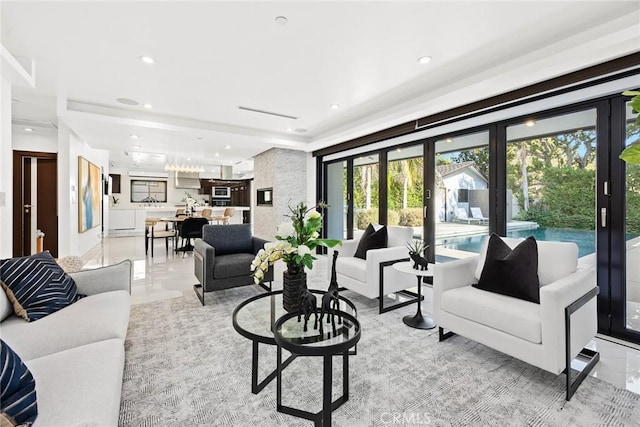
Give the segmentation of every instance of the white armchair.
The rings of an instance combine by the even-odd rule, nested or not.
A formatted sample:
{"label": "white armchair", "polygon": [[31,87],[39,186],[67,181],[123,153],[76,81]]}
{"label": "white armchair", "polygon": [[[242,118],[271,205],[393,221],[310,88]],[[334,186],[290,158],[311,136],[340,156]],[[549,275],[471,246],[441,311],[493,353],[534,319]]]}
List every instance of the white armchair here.
{"label": "white armchair", "polygon": [[[538,241],[538,273],[540,285],[540,304],[474,288],[471,284],[477,283],[483,269],[488,237],[479,256],[435,265],[434,270],[434,319],[440,328],[440,341],[450,337],[453,333],[461,335],[557,375],[571,367],[571,361],[578,356],[587,363],[578,376],[572,381],[572,375],[567,375],[567,400],[569,400],[579,385],[599,359],[599,353],[583,348],[597,333],[596,297],[598,292],[593,268],[577,269],[578,253],[577,247],[574,243]],[[519,239],[502,238],[512,248],[523,240]]]}
{"label": "white armchair", "polygon": [[[354,256],[359,243],[360,239],[344,240],[341,245],[328,250],[328,259],[332,260],[334,251],[338,250],[339,254],[336,263],[336,275],[339,286],[349,289],[371,299],[383,296],[387,294],[400,291],[415,286],[414,279],[391,268],[385,268],[387,264],[400,260],[408,260],[408,251],[406,244],[413,238],[413,229],[409,227],[393,226],[387,226],[388,236],[387,248],[367,250],[366,260]],[[380,298],[379,311],[384,313],[383,299]],[[331,262],[328,262],[328,278],[331,274]],[[394,309],[402,305],[394,305]],[[381,226],[375,225],[376,230]]]}

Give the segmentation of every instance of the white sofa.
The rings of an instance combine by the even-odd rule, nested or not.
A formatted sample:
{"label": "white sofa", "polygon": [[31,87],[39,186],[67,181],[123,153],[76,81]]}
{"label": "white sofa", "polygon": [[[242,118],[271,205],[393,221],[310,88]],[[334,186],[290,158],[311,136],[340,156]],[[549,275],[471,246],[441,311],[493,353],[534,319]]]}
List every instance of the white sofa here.
{"label": "white sofa", "polygon": [[[597,333],[596,297],[598,292],[595,271],[591,268],[578,268],[578,249],[574,243],[538,241],[538,273],[540,285],[540,304],[478,289],[470,285],[478,282],[484,263],[487,246],[488,236],[478,256],[434,265],[434,319],[440,328],[440,340],[448,338],[452,332],[466,337],[557,375],[565,371],[566,364],[579,354],[586,359],[592,359],[592,364],[582,376],[597,362],[599,355],[583,348]],[[577,310],[570,315],[570,340],[569,353],[565,342],[565,309],[577,301],[570,310]],[[502,238],[512,249],[523,239]],[[567,401],[580,383],[570,385],[573,389],[569,394],[569,381],[567,387]],[[445,334],[444,329],[451,331]]]}
{"label": "white sofa", "polygon": [[36,321],[29,322],[14,315],[12,307],[4,292],[0,291],[0,336],[23,360],[35,378],[38,412],[34,426],[52,427],[65,426],[116,426],[118,422],[124,362],[124,346],[130,313],[131,262],[127,260],[112,266],[70,274],[78,287],[78,292],[88,296],[62,309]]}
{"label": "white sofa", "polygon": [[[366,260],[354,256],[361,239],[342,240],[342,246],[337,246],[328,250],[328,277],[331,277],[332,260],[334,251],[338,251],[339,255],[336,264],[336,275],[339,286],[349,289],[371,299],[381,297],[381,287],[380,264],[401,259],[408,259],[407,243],[411,241],[413,236],[413,229],[409,227],[395,226],[387,226],[388,238],[387,248],[367,250]],[[383,295],[404,290],[415,285],[415,278],[399,272],[391,268],[383,268],[383,280],[384,288]],[[381,225],[374,225],[374,228],[379,229]],[[380,311],[383,311],[381,299],[380,304]]]}

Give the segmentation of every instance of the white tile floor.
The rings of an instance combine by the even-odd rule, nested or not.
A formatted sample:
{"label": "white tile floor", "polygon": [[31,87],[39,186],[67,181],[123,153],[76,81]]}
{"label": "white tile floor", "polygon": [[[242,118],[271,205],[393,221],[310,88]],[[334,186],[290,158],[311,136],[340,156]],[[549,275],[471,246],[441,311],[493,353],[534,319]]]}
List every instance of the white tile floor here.
{"label": "white tile floor", "polygon": [[[169,254],[165,253],[164,242],[157,240],[154,252],[155,257],[145,256],[143,236],[105,238],[101,244],[84,257],[86,262],[85,268],[94,268],[119,262],[125,259],[131,259],[134,263],[134,279],[132,287],[132,302],[136,304],[177,297],[193,292],[192,287],[197,281],[193,273],[193,254],[174,254],[170,247]],[[600,361],[592,372],[593,376],[640,395],[640,347],[625,343],[621,344],[613,342],[607,337],[597,337],[588,346],[600,352]],[[326,259],[320,259],[309,274],[324,275],[326,271]],[[428,296],[429,288],[425,288],[426,304],[422,305],[425,312],[429,311],[430,302]],[[277,278],[282,272],[276,271]]]}

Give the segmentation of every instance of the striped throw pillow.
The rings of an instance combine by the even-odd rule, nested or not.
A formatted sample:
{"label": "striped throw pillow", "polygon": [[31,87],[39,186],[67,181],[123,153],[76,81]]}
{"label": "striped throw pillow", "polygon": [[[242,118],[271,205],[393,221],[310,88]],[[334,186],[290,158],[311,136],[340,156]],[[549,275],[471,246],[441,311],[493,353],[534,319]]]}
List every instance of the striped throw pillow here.
{"label": "striped throw pillow", "polygon": [[76,285],[72,278],[62,270],[48,251],[29,256],[7,259],[0,262],[0,278],[8,298],[12,302],[16,315],[22,317],[28,321],[38,320],[73,303],[83,296],[78,294]]}
{"label": "striped throw pillow", "polygon": [[1,365],[0,378],[0,425],[20,426],[30,426],[38,415],[36,398],[35,381],[31,373],[20,358],[4,341],[0,340],[0,361]]}

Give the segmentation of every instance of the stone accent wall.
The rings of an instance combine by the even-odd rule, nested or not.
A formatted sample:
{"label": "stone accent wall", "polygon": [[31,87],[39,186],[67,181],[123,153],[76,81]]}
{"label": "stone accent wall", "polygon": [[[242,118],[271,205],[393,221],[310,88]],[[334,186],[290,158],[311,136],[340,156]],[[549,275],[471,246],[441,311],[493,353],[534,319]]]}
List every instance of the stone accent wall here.
{"label": "stone accent wall", "polygon": [[273,148],[254,157],[254,191],[265,188],[273,188],[272,198],[273,206],[254,206],[254,235],[269,240],[275,240],[277,226],[286,220],[285,215],[290,213],[288,208],[289,204],[295,205],[301,201],[306,201],[306,152],[277,148]]}

